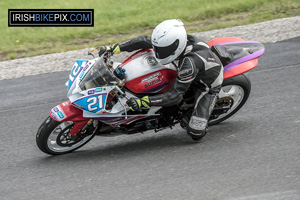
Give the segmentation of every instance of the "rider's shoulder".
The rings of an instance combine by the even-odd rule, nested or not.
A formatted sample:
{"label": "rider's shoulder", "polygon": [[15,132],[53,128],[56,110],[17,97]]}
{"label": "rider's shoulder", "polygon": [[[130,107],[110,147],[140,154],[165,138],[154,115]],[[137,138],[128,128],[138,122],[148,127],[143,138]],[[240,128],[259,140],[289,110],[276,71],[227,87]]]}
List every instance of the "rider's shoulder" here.
{"label": "rider's shoulder", "polygon": [[192,51],[206,50],[210,48],[207,42],[201,38],[197,36],[188,34],[187,37],[188,41],[187,46],[192,45],[193,47]]}

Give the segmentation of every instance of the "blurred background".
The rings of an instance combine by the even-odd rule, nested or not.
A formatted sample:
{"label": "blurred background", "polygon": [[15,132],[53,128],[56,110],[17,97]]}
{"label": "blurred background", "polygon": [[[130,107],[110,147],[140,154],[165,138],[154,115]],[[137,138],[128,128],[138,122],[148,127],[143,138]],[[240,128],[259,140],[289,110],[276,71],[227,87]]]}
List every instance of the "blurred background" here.
{"label": "blurred background", "polygon": [[[5,60],[51,53],[60,52],[91,47],[118,42],[140,35],[145,34],[150,35],[153,29],[157,24],[166,19],[177,18],[181,19],[185,24],[188,32],[198,32],[227,27],[260,22],[280,18],[300,15],[300,0],[184,0],[117,0],[106,1],[102,0],[91,0],[87,1],[77,0],[68,1],[54,0],[49,1],[31,0],[0,0],[0,60]],[[94,27],[8,27],[8,9],[94,9]]]}

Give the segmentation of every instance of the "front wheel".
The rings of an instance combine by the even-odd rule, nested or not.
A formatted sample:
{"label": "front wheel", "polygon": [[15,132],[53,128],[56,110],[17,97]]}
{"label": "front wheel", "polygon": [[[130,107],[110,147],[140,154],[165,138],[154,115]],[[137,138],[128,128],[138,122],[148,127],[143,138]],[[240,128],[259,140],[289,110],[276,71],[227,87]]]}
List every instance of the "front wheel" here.
{"label": "front wheel", "polygon": [[69,133],[73,127],[75,123],[71,121],[63,122],[58,122],[54,120],[49,116],[42,124],[38,130],[36,137],[36,142],[39,149],[45,153],[53,155],[58,155],[62,154],[69,153],[81,147],[90,141],[95,135],[97,127],[92,126],[84,135],[78,134],[74,137]]}
{"label": "front wheel", "polygon": [[[219,97],[216,104],[220,103],[227,106],[226,111],[226,112],[220,114],[219,115],[217,110],[216,109],[217,105],[212,113],[211,118],[208,124],[210,125],[214,125],[219,123],[227,119],[233,115],[244,105],[248,98],[250,94],[251,88],[251,83],[249,79],[244,75],[243,74],[238,76],[227,79],[224,80],[222,86],[221,90],[219,94]],[[217,117],[213,118],[215,113]]]}

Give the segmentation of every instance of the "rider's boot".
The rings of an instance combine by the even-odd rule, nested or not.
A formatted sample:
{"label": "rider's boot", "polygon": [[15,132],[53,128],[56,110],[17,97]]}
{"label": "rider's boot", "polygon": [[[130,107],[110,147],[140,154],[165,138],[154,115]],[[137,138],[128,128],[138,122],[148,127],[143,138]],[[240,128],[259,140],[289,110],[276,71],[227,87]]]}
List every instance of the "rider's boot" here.
{"label": "rider's boot", "polygon": [[206,134],[208,130],[208,123],[207,119],[202,118],[194,116],[192,116],[187,127],[186,126],[187,133],[193,140],[197,141],[203,138]]}

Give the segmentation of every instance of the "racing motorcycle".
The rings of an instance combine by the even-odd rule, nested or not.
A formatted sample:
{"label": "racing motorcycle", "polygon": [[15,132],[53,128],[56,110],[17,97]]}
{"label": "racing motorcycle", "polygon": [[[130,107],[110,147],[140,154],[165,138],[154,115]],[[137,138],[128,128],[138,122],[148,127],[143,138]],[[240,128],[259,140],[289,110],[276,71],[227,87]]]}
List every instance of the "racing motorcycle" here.
{"label": "racing motorcycle", "polygon": [[[69,100],[51,109],[49,117],[39,127],[36,137],[37,145],[41,151],[53,155],[57,155],[71,152],[81,147],[90,141],[95,135],[104,136],[113,136],[121,134],[133,134],[147,131],[152,129],[156,132],[180,123],[184,114],[193,110],[194,102],[194,93],[190,88],[184,96],[180,104],[168,107],[153,106],[149,109],[135,111],[131,111],[126,103],[129,98],[149,96],[168,91],[177,77],[177,69],[174,63],[162,66],[156,59],[152,48],[136,52],[121,63],[112,61],[110,53],[91,60],[78,60],[74,63],[66,85],[68,89],[67,96]],[[264,47],[261,43],[254,41],[245,41],[239,38],[231,37],[213,39],[208,43],[211,49],[220,59],[224,65],[223,84],[209,121],[209,125],[217,124],[227,119],[237,112],[245,103],[249,96],[251,88],[250,80],[243,74],[257,66],[259,57],[264,53]],[[114,72],[117,67],[126,70],[125,76],[121,79],[116,76]]]}

